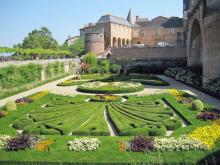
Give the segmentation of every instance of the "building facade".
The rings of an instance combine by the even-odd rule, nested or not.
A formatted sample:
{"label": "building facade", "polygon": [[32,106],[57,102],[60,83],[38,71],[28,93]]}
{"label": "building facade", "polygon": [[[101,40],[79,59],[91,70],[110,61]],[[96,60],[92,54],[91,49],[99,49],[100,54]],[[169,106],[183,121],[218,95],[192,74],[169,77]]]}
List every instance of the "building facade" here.
{"label": "building facade", "polygon": [[122,18],[108,14],[103,16],[94,24],[90,23],[80,30],[80,36],[84,38],[86,33],[102,33],[104,36],[104,41],[105,49],[115,47],[120,47],[128,45],[137,44],[143,44],[147,46],[156,46],[160,42],[165,42],[173,46],[181,46],[183,43],[183,18],[174,17],[168,18],[160,16],[150,20],[136,16],[136,18],[133,17],[130,9],[127,19]]}
{"label": "building facade", "polygon": [[188,66],[201,68],[203,74],[203,78],[204,82],[214,78],[220,77],[220,35],[219,31],[220,27],[220,0],[184,0],[184,28],[185,38],[187,49],[187,58]]}

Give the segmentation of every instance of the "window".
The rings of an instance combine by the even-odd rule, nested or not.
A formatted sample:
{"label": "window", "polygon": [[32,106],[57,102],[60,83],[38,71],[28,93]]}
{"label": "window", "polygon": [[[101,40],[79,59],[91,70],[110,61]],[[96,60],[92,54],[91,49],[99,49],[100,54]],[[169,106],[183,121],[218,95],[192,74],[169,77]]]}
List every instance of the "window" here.
{"label": "window", "polygon": [[160,35],[160,29],[155,29],[155,34],[156,36]]}
{"label": "window", "polygon": [[175,29],[173,28],[170,29],[170,34],[175,34]]}

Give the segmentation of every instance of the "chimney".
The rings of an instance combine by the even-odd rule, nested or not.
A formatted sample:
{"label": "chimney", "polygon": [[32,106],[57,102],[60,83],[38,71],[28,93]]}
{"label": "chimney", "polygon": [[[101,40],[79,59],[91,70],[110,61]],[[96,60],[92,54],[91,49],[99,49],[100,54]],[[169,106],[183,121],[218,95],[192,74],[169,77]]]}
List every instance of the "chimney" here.
{"label": "chimney", "polygon": [[136,16],[136,22],[138,22],[139,16]]}

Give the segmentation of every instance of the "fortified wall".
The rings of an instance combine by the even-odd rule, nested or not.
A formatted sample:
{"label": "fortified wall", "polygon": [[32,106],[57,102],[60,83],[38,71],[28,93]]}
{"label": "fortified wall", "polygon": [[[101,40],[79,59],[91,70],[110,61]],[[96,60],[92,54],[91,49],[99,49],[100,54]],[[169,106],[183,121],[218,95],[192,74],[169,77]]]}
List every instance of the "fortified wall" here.
{"label": "fortified wall", "polygon": [[104,34],[100,33],[86,33],[85,36],[85,51],[86,53],[91,52],[98,54],[96,55],[103,53],[105,51],[104,38]]}
{"label": "fortified wall", "polygon": [[142,48],[116,48],[112,49],[112,53],[110,59],[113,63],[120,64],[124,70],[132,70],[136,72],[144,72],[142,73],[154,72],[159,73],[170,67],[183,67],[187,65],[187,60],[186,51],[187,51],[185,47],[164,47],[166,48],[158,47],[146,47]]}

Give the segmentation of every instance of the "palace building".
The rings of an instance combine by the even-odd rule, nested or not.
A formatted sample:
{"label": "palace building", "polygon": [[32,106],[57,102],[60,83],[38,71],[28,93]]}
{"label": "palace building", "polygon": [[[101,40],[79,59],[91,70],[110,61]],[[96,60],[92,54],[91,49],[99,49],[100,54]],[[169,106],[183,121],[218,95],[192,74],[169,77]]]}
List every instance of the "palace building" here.
{"label": "palace building", "polygon": [[95,24],[91,23],[80,29],[80,36],[86,39],[84,40],[93,43],[96,41],[92,41],[92,38],[95,38],[95,40],[100,42],[100,39],[96,39],[99,37],[104,39],[104,49],[117,47],[121,47],[136,44],[143,44],[146,46],[156,46],[160,42],[165,42],[172,46],[182,46],[184,38],[183,31],[183,19],[178,17],[172,17],[168,18],[161,16],[159,16],[151,20],[147,18],[140,18],[139,16],[133,17],[131,10],[130,9],[127,19],[122,18],[115,16],[109,14],[101,16],[101,17]]}

